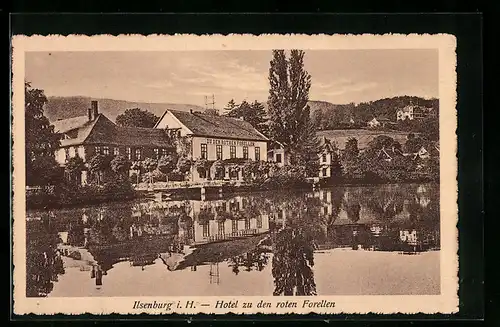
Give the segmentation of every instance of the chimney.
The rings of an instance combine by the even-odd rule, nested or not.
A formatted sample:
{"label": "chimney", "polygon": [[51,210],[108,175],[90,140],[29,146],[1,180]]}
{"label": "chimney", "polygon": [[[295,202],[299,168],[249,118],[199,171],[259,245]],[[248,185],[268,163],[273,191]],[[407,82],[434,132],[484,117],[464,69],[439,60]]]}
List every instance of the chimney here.
{"label": "chimney", "polygon": [[92,118],[92,109],[90,108],[88,108],[88,120],[90,121],[94,120]]}
{"label": "chimney", "polygon": [[92,120],[95,120],[97,118],[98,114],[98,101],[94,101],[96,100],[92,101],[91,102],[92,116]]}
{"label": "chimney", "polygon": [[193,109],[190,109],[190,113],[193,114]]}

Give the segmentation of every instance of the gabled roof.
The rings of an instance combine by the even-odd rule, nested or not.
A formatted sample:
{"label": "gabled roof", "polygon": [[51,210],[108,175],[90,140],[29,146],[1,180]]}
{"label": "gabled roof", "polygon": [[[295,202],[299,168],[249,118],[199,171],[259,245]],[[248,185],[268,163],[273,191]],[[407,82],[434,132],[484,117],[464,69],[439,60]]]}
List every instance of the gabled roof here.
{"label": "gabled roof", "polygon": [[324,136],[320,139],[320,147],[322,151],[325,150],[331,152],[333,151],[334,147],[334,146],[331,141]]}
{"label": "gabled roof", "polygon": [[149,128],[127,127],[119,127],[101,113],[93,121],[89,121],[87,116],[82,116],[58,121],[54,123],[55,131],[59,133],[64,134],[71,132],[75,137],[61,140],[61,146],[68,146],[85,144],[108,145],[121,145],[136,146],[159,147],[167,148],[173,146],[169,139],[165,134],[163,130]]}
{"label": "gabled roof", "polygon": [[78,117],[73,117],[71,118],[58,120],[51,124],[54,126],[54,131],[57,133],[65,133],[74,129],[82,127],[87,124],[91,123],[88,118],[88,116],[76,116]]}
{"label": "gabled roof", "polygon": [[167,110],[176,118],[188,129],[196,136],[203,136],[238,139],[245,140],[251,140],[268,141],[268,138],[258,131],[249,123],[242,120],[224,116],[211,115],[197,112],[189,112],[173,110]]}
{"label": "gabled roof", "polygon": [[173,147],[175,146],[171,143],[163,130],[150,128],[126,127],[120,127],[116,126],[115,142],[118,144],[123,144],[133,146],[139,146],[162,147],[164,148],[169,147]]}
{"label": "gabled roof", "polygon": [[80,116],[62,120],[59,120],[53,123],[55,133],[65,134],[73,131],[77,134],[74,138],[61,140],[61,146],[68,146],[81,144],[85,142],[88,137],[99,120],[108,119],[101,114],[100,114],[93,120],[89,122],[88,116]]}

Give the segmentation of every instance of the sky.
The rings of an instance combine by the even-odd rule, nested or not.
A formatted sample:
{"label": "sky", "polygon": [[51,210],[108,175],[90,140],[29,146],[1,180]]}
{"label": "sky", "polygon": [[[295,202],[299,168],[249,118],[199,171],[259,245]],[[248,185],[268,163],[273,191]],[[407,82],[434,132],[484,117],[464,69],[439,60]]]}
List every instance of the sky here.
{"label": "sky", "polygon": [[[43,89],[47,96],[83,96],[140,102],[159,103],[181,103],[205,106],[205,96],[215,96],[215,107],[222,108],[233,98],[236,102],[256,100],[266,102],[268,95],[268,74],[271,51],[231,51],[109,52],[26,52],[25,70],[26,80],[31,82],[33,87]],[[304,66],[311,76],[310,100],[321,100],[337,104],[356,103],[401,95],[421,96],[425,98],[438,97],[438,51],[431,49],[390,49],[386,50],[305,50]]]}

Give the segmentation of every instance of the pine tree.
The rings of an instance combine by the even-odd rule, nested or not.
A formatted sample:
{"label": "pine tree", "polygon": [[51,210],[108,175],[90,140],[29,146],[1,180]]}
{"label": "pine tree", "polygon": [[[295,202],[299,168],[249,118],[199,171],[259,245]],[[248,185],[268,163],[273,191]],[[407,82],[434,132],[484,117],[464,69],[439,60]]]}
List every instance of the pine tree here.
{"label": "pine tree", "polygon": [[222,114],[230,116],[230,114],[233,110],[234,109],[238,107],[239,106],[235,103],[234,99],[231,99],[228,103],[224,109],[224,113]]}
{"label": "pine tree", "polygon": [[267,128],[266,124],[267,120],[266,116],[266,112],[263,104],[255,100],[251,105],[251,110],[253,117],[252,116],[252,121],[249,121],[257,130],[266,135],[267,135]]}

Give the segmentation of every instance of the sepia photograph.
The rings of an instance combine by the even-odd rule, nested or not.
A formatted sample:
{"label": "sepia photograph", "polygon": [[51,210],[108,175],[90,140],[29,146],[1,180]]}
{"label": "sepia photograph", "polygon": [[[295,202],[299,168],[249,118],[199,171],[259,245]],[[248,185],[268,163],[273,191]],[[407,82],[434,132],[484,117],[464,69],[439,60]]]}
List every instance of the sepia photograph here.
{"label": "sepia photograph", "polygon": [[[38,303],[56,298],[59,304],[75,298],[101,306],[96,298],[131,298],[125,312],[152,309],[190,308],[189,301],[175,302],[176,297],[196,299],[197,311],[238,309],[246,297],[300,302],[283,306],[306,313],[335,307],[344,295],[356,299],[375,295],[380,303],[387,296],[405,296],[416,299],[443,295],[443,280],[456,284],[456,193],[454,86],[444,94],[442,48],[402,45],[354,47],[301,47],[300,41],[284,47],[269,41],[265,47],[230,47],[227,42],[221,46],[185,50],[93,48],[33,48],[22,52],[23,75],[18,75],[16,95],[23,100],[14,110],[24,122],[13,132],[23,136],[15,149],[25,164],[15,165],[15,192],[23,212],[14,219],[23,223],[15,232],[14,247],[23,247],[22,255],[14,259],[24,267],[15,285],[23,284],[21,297]],[[447,308],[456,306],[456,287],[449,292]],[[448,157],[443,166],[442,148]],[[273,302],[270,312],[278,312]]]}

